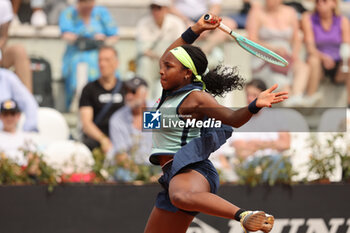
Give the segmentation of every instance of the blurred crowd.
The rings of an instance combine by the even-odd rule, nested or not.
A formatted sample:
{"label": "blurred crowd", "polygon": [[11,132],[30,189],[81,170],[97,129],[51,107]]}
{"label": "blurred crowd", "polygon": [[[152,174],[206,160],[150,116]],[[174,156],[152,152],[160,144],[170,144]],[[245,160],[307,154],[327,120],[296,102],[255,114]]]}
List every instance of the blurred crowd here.
{"label": "blurred crowd", "polygon": [[[222,15],[222,0],[150,0],[147,15],[141,16],[135,28],[136,56],[130,63],[128,78],[123,76],[119,71],[121,54],[115,49],[120,39],[120,28],[107,8],[96,4],[95,0],[58,1],[48,0],[0,0],[0,153],[21,166],[27,166],[29,160],[24,155],[24,150],[47,151],[48,160],[61,169],[68,164],[54,157],[61,148],[62,153],[79,154],[69,173],[90,172],[85,169],[77,170],[77,163],[93,166],[93,152],[99,149],[105,155],[101,169],[115,167],[110,175],[110,179],[123,182],[133,181],[141,168],[151,166],[148,159],[151,148],[151,133],[142,131],[143,110],[154,105],[161,94],[158,60],[167,46],[176,39],[191,25],[207,12],[222,16],[223,23],[233,29],[244,33],[247,37],[282,56],[290,63],[289,67],[281,67],[267,63],[256,57],[251,57],[251,77],[245,87],[246,104],[250,103],[259,93],[277,82],[280,90],[288,91],[290,97],[282,107],[309,108],[317,107],[324,96],[319,90],[323,83],[344,87],[347,93],[347,101],[343,106],[350,108],[350,26],[348,16],[341,14],[339,8],[340,2],[336,0],[310,0],[314,9],[306,9],[300,1],[264,0],[242,0],[242,8],[236,13]],[[67,44],[62,60],[62,77],[64,81],[64,92],[59,95],[65,99],[66,111],[76,113],[79,120],[79,135],[74,137],[68,132],[59,137],[60,132],[68,128],[66,123],[59,124],[62,114],[56,110],[51,116],[45,115],[43,100],[33,97],[36,92],[51,90],[50,83],[41,85],[33,79],[50,80],[49,64],[39,61],[33,62],[21,43],[8,45],[10,24],[21,24],[28,23],[37,29],[50,25],[58,25],[62,38]],[[244,169],[258,164],[262,158],[269,158],[271,162],[263,177],[269,177],[268,173],[277,167],[284,168],[291,162],[290,158],[279,162],[292,147],[292,129],[273,121],[268,129],[255,129],[259,122],[268,122],[278,113],[267,110],[259,112],[244,128],[235,132],[227,144],[212,157],[218,168],[223,169],[229,180],[234,180],[234,165],[238,160]],[[201,35],[197,42],[214,62],[224,62],[223,44],[233,39],[219,30]],[[156,177],[160,171],[152,168],[150,172]],[[42,133],[52,125],[56,125],[50,132]],[[295,116],[287,111],[286,116]],[[301,131],[309,129],[307,125]],[[346,120],[341,118],[338,123]]]}

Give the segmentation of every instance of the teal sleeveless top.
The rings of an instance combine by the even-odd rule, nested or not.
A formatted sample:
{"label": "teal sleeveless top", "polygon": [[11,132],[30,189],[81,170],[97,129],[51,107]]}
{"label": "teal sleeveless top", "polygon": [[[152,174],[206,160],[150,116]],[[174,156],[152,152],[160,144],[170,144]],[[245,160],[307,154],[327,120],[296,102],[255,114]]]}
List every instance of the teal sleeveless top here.
{"label": "teal sleeveless top", "polygon": [[178,109],[181,104],[190,93],[194,91],[201,91],[198,89],[192,89],[173,95],[167,96],[158,109],[161,114],[161,129],[153,130],[152,135],[152,149],[151,153],[150,162],[154,164],[159,165],[159,156],[166,155],[174,155],[178,151],[192,139],[200,137],[200,128],[196,127],[186,126],[186,120],[179,114]]}

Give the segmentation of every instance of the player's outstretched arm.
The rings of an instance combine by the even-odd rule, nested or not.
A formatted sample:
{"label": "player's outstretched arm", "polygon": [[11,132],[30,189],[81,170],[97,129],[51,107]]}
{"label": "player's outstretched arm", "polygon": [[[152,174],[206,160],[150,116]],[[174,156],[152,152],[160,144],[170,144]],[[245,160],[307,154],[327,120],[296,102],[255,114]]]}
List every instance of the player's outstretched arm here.
{"label": "player's outstretched arm", "polygon": [[193,117],[191,118],[201,119],[205,116],[219,120],[224,124],[226,124],[236,128],[240,127],[250,120],[254,113],[251,111],[258,110],[264,107],[271,107],[273,104],[281,102],[288,98],[288,92],[282,92],[272,93],[277,87],[277,83],[270,88],[260,93],[256,100],[252,102],[249,106],[236,110],[231,109],[223,106],[219,104],[211,94],[204,92],[193,92],[188,96],[180,107],[179,112],[184,115],[189,115]]}

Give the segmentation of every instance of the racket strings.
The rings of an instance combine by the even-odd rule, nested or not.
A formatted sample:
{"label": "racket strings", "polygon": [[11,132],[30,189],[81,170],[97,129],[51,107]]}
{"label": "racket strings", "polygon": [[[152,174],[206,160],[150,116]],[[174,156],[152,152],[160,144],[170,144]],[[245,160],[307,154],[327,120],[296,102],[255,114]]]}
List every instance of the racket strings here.
{"label": "racket strings", "polygon": [[264,60],[274,64],[282,66],[286,66],[287,64],[286,60],[285,62],[283,62],[280,60],[283,58],[276,58],[277,54],[273,55],[270,54],[265,52],[260,49],[249,44],[244,42],[245,41],[239,41],[239,44],[243,47],[248,51],[254,55]]}

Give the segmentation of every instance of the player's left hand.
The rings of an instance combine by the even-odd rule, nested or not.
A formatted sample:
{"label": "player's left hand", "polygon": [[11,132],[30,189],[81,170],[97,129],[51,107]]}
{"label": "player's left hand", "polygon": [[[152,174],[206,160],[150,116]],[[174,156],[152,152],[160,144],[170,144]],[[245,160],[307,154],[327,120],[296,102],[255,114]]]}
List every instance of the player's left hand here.
{"label": "player's left hand", "polygon": [[288,98],[288,92],[281,92],[273,93],[273,92],[278,86],[279,85],[275,84],[273,86],[266,90],[260,93],[257,98],[256,105],[256,106],[260,108],[265,107],[271,107],[273,103],[274,104],[281,102]]}

